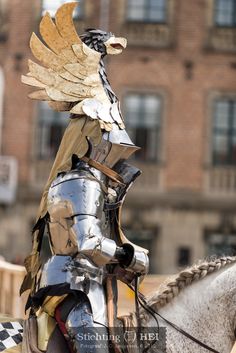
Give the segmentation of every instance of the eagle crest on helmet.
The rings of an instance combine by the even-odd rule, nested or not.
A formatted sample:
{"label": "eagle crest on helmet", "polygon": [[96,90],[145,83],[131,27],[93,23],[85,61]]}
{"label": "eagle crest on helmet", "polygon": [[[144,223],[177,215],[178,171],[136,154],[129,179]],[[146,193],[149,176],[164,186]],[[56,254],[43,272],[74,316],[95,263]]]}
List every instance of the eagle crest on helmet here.
{"label": "eagle crest on helmet", "polygon": [[78,3],[72,1],[61,6],[56,13],[54,22],[49,13],[45,14],[40,23],[40,33],[45,44],[39,39],[34,32],[31,37],[30,44],[33,55],[42,65],[40,65],[29,59],[29,73],[21,78],[23,83],[40,89],[31,93],[29,97],[33,99],[48,101],[51,107],[58,111],[67,111],[78,116],[86,115],[90,118],[99,121],[101,128],[110,131],[114,122],[118,124],[121,130],[124,126],[123,120],[119,108],[117,109],[118,100],[111,88],[107,79],[102,59],[107,54],[119,54],[126,46],[126,38],[116,38],[112,33],[108,33],[100,30],[90,29],[80,37],[77,33],[73,23],[73,12]]}

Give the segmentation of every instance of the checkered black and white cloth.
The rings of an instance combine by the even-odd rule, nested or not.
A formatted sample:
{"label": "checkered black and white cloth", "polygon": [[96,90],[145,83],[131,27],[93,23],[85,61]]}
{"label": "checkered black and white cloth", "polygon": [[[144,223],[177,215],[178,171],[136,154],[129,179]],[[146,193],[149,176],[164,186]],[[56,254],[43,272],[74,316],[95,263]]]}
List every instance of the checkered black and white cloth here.
{"label": "checkered black and white cloth", "polygon": [[18,322],[6,322],[4,323],[0,323],[0,352],[2,352],[7,349],[12,348],[16,346],[20,343],[22,342],[23,334],[23,329],[22,325]]}

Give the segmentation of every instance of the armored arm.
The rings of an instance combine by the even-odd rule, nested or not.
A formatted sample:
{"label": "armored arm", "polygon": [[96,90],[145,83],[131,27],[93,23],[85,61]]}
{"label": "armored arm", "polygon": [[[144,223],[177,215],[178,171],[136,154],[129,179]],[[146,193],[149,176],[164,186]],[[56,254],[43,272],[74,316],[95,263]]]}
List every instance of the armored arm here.
{"label": "armored arm", "polygon": [[115,255],[117,247],[115,241],[104,236],[102,232],[102,224],[101,220],[92,215],[86,214],[80,214],[75,216],[74,217],[74,222],[73,229],[77,237],[78,247],[78,257],[83,256],[88,258],[97,265],[100,266],[106,265],[106,264],[115,259]]}
{"label": "armored arm", "polygon": [[113,259],[116,251],[116,244],[114,240],[109,239],[108,230],[103,213],[105,192],[104,191],[105,187],[103,174],[92,168],[88,171],[84,170],[75,170],[59,176],[50,187],[48,199],[48,209],[50,217],[50,221],[49,225],[51,245],[53,253],[59,255],[75,255],[87,258],[97,265],[101,266],[106,264]]}
{"label": "armored arm", "polygon": [[110,225],[105,218],[104,207],[106,192],[106,177],[99,171],[94,168],[89,167],[81,170],[73,170],[65,174],[60,175],[52,184],[49,191],[48,200],[48,209],[50,217],[49,229],[52,252],[57,255],[75,255],[79,258],[86,258],[93,262],[96,266],[102,266],[112,262],[119,262],[121,265],[134,272],[147,273],[148,261],[147,255],[140,251],[135,251],[131,245],[125,243],[122,247],[118,247],[115,241],[110,238]]}

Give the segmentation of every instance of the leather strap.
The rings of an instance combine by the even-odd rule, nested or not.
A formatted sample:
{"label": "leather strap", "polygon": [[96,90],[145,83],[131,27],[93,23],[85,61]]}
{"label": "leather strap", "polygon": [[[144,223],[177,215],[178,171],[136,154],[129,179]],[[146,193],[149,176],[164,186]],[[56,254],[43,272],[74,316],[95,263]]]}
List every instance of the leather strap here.
{"label": "leather strap", "polygon": [[120,201],[113,203],[105,203],[104,205],[104,209],[106,210],[110,210],[108,211],[112,210],[115,210],[119,208],[122,204],[122,202]]}
{"label": "leather strap", "polygon": [[117,183],[121,185],[125,186],[123,179],[120,175],[110,168],[98,162],[87,157],[82,157],[81,160],[82,160],[91,166],[100,171],[112,180]]}
{"label": "leather strap", "polygon": [[107,303],[108,319],[109,331],[111,339],[112,346],[115,353],[122,353],[121,349],[120,348],[116,342],[112,337],[115,337],[114,330],[114,320],[116,319],[115,314],[114,302],[113,301],[114,296],[112,283],[113,277],[112,275],[108,275],[107,278],[106,282],[107,298]]}

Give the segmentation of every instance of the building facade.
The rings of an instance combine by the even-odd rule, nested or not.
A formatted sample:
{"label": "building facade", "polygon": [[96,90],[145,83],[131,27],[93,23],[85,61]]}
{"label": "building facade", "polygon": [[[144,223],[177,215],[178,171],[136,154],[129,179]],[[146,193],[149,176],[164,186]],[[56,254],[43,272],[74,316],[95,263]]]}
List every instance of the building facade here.
{"label": "building facade", "polygon": [[[79,34],[85,28],[98,27],[128,38],[128,47],[121,56],[107,58],[107,70],[113,89],[120,98],[127,127],[135,143],[143,148],[131,162],[144,171],[129,193],[123,211],[123,228],[129,238],[150,250],[151,272],[169,274],[201,258],[215,254],[232,254],[236,252],[236,61],[236,0],[82,0],[74,18]],[[62,134],[68,122],[67,115],[52,112],[45,103],[36,104],[27,98],[29,90],[20,83],[20,75],[27,72],[27,58],[31,56],[28,46],[31,31],[37,31],[41,15],[47,10],[53,15],[57,6],[64,2],[59,0],[38,2],[30,0],[0,0],[0,139],[1,145],[0,186],[4,195],[4,171],[9,167],[9,176],[18,174],[17,182],[13,180],[10,189],[14,196],[9,199],[2,197],[0,212],[0,251],[10,261],[21,261],[31,246],[30,231],[36,216],[41,193],[46,180]]]}

